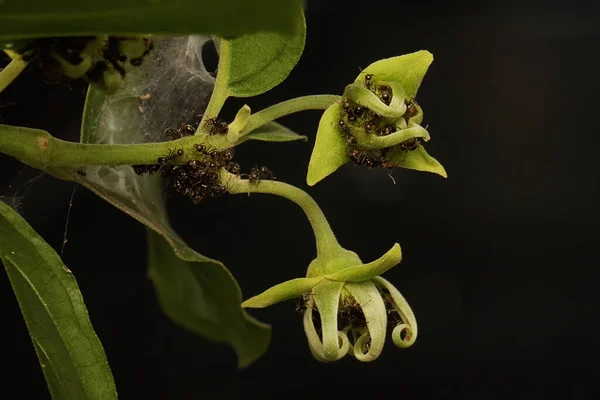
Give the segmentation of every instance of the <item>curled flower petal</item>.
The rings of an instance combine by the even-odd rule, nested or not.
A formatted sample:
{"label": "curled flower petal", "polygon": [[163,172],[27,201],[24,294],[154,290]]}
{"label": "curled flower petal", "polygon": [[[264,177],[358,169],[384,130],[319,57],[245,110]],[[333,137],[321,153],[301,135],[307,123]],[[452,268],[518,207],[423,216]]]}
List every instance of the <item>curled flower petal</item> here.
{"label": "curled flower petal", "polygon": [[315,277],[313,278],[298,278],[287,281],[274,286],[268,289],[262,293],[247,300],[242,303],[242,307],[247,308],[263,308],[284,301],[293,299],[299,297],[304,293],[310,292],[312,288],[322,280],[322,277]]}
{"label": "curled flower petal", "polygon": [[392,89],[393,95],[390,104],[386,105],[377,95],[360,83],[354,83],[345,87],[344,96],[356,103],[371,110],[381,116],[388,118],[399,118],[403,116],[406,111],[406,108],[404,92],[401,85],[396,82],[379,82],[388,86]]}
{"label": "curled flower petal", "polygon": [[[353,354],[359,361],[368,362],[373,361],[378,358],[382,351],[385,343],[387,324],[387,317],[385,305],[381,296],[375,284],[371,281],[365,281],[357,283],[347,283],[345,287],[351,295],[359,304],[365,317],[368,332],[362,335],[355,341],[354,345]],[[365,353],[363,350],[368,343],[368,349]]]}
{"label": "curled flower petal", "polygon": [[322,341],[325,357],[331,360],[337,359],[340,352],[338,336],[338,312],[340,293],[345,283],[343,282],[335,282],[324,280],[313,288],[313,297],[321,318]]}
{"label": "curled flower petal", "polygon": [[370,263],[349,267],[335,273],[324,276],[329,280],[336,281],[357,282],[366,281],[382,274],[396,265],[401,262],[402,256],[400,245],[396,243],[388,252],[378,259]]}
{"label": "curled flower petal", "polygon": [[[305,331],[311,351],[315,357],[322,362],[337,361],[347,354],[350,344],[346,334],[337,330],[337,315],[339,302],[339,298],[344,282],[333,282],[323,281],[313,288],[313,294],[307,305],[307,309],[305,310],[303,322]],[[313,304],[317,307],[321,320],[322,340],[319,336],[314,325],[313,318]]]}
{"label": "curled flower petal", "polygon": [[428,131],[421,126],[411,122],[408,128],[398,130],[386,136],[379,136],[371,134],[367,134],[361,127],[351,127],[349,128],[352,134],[357,138],[359,147],[367,149],[379,149],[392,147],[413,138],[421,138],[425,141],[430,141],[430,136]]}
{"label": "curled flower petal", "polygon": [[403,296],[390,282],[381,277],[377,277],[373,279],[373,281],[385,288],[390,294],[393,301],[393,306],[400,316],[403,322],[395,327],[392,333],[392,339],[395,345],[402,348],[410,347],[416,340],[418,332],[417,324],[415,316],[412,310]]}

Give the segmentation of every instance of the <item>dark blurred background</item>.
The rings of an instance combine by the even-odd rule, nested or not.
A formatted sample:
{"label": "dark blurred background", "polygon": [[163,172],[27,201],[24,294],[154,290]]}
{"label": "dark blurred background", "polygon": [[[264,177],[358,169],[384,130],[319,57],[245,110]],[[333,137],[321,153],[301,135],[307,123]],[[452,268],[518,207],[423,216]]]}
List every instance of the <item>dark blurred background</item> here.
{"label": "dark blurred background", "polygon": [[[304,181],[320,112],[304,112],[279,121],[310,138],[309,143],[268,144],[248,142],[237,149],[242,165],[267,164],[279,179],[308,190],[324,210],[342,245],[357,252],[363,260],[373,260],[398,241],[405,255],[402,264],[385,274],[404,294],[417,316],[420,334],[415,346],[401,351],[389,340],[380,359],[367,365],[350,358],[330,364],[320,364],[311,355],[293,301],[251,313],[273,327],[273,338],[268,354],[246,370],[237,371],[235,354],[226,346],[212,344],[177,327],[160,312],[146,272],[145,227],[80,186],[75,193],[63,259],[78,280],[94,326],[106,350],[121,399],[195,399],[210,396],[296,395],[300,398],[319,398],[327,394],[441,398],[454,395],[472,398],[528,398],[555,395],[579,399],[593,397],[599,352],[594,325],[598,318],[597,273],[598,188],[600,61],[600,6],[576,2],[466,3],[310,1],[306,9],[308,33],[305,55],[287,80],[265,95],[226,105],[230,114],[246,102],[254,111],[294,96],[324,93],[341,94],[362,68],[376,60],[427,48],[435,57],[418,94],[432,138],[425,148],[448,170],[448,180],[428,173],[396,169],[395,186],[385,172],[346,166],[311,189]],[[286,279],[302,276],[315,254],[313,233],[299,207],[283,199],[267,195],[227,196],[196,206],[177,195],[168,200],[173,224],[190,245],[203,254],[223,261],[237,277],[246,298]],[[85,86],[47,85],[27,73],[0,95],[0,104],[15,102],[0,109],[5,123],[45,129],[64,139],[77,140]],[[0,154],[0,194],[20,200],[24,217],[57,251],[61,248],[67,210],[73,187]],[[19,393],[21,398],[49,398],[42,373],[6,274],[0,274],[0,297],[4,338],[3,360],[9,371],[3,378],[3,391]]]}

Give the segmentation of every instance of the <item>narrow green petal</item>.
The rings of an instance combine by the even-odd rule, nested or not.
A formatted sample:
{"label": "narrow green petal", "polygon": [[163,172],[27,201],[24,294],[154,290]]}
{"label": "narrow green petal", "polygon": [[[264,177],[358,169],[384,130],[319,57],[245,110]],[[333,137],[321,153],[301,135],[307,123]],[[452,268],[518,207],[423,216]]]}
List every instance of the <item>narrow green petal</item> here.
{"label": "narrow green petal", "polygon": [[338,360],[348,353],[351,348],[349,340],[345,331],[343,332],[338,332],[338,336],[342,343],[339,353],[336,355],[339,357],[333,360],[326,357],[321,339],[314,326],[312,313],[314,304],[312,300],[310,301],[307,308],[305,311],[303,321],[305,332],[306,333],[311,353],[318,361],[325,363]]}
{"label": "narrow green petal", "polygon": [[242,303],[242,308],[263,308],[284,301],[293,299],[299,297],[304,293],[310,292],[312,288],[320,282],[324,278],[320,277],[316,277],[314,278],[298,278],[287,281],[274,286],[268,289],[262,293],[247,300]]}
{"label": "narrow green petal", "polygon": [[381,60],[375,62],[366,67],[357,78],[355,82],[364,81],[365,74],[373,74],[377,81],[393,81],[398,82],[402,85],[405,95],[410,98],[414,98],[429,67],[433,60],[433,55],[424,49],[413,53]]}
{"label": "narrow green petal", "polygon": [[347,353],[347,349],[340,349],[339,343],[338,324],[338,311],[340,295],[341,291],[346,282],[335,282],[324,280],[313,288],[313,297],[321,318],[322,339],[323,351],[326,358],[333,361],[342,357]]}
{"label": "narrow green petal", "polygon": [[391,147],[399,144],[407,140],[415,138],[420,138],[428,142],[430,138],[428,131],[421,126],[413,123],[411,120],[410,126],[406,128],[398,130],[386,136],[379,136],[371,134],[367,134],[361,127],[350,127],[350,131],[358,140],[358,144],[361,148],[370,149],[379,149]]}
{"label": "narrow green petal", "polygon": [[312,186],[331,174],[350,160],[346,153],[346,141],[338,130],[338,122],[340,118],[340,107],[339,103],[335,103],[325,111],[320,120],[317,132],[316,139],[312,154],[310,159],[307,176],[307,185]]}
{"label": "narrow green petal", "polygon": [[[414,313],[401,293],[388,281],[381,277],[377,277],[373,280],[378,284],[386,288],[389,292],[392,298],[394,307],[401,317],[403,322],[394,328],[392,334],[392,339],[395,345],[402,348],[410,347],[416,340],[418,332],[417,322]],[[402,333],[405,333],[404,338],[402,338]]]}
{"label": "narrow green petal", "polygon": [[333,281],[359,282],[371,279],[382,274],[396,265],[400,263],[402,256],[400,245],[396,243],[388,252],[378,259],[370,263],[351,267],[342,270],[334,274],[326,275],[326,278]]}
{"label": "narrow green petal", "polygon": [[[359,361],[366,362],[373,361],[378,358],[382,351],[385,343],[387,324],[387,315],[385,305],[381,296],[375,284],[371,281],[366,281],[357,283],[347,283],[345,287],[353,298],[359,303],[365,317],[367,325],[368,333],[359,337],[354,346],[354,355]],[[370,345],[366,353],[362,350],[369,341]]]}

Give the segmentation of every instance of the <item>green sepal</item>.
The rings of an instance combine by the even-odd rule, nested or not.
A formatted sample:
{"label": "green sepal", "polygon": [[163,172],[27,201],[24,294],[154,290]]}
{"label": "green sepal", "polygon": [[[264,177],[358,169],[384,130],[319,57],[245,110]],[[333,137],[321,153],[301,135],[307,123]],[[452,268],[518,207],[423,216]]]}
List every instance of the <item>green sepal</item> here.
{"label": "green sepal", "polygon": [[313,278],[297,278],[276,285],[270,288],[258,295],[248,299],[242,303],[242,307],[247,308],[263,308],[281,302],[299,297],[303,294],[308,292],[324,278],[322,277],[317,277]]}
{"label": "green sepal", "polygon": [[444,167],[434,158],[430,156],[422,145],[420,145],[414,150],[403,150],[397,147],[385,155],[391,163],[396,166],[408,169],[435,173],[447,179],[447,173]]}
{"label": "green sepal", "polygon": [[346,153],[346,142],[340,133],[337,125],[340,118],[340,105],[336,102],[323,113],[318,126],[315,144],[311,156],[308,168],[307,179],[307,185],[312,186],[331,174],[350,160]]}
{"label": "green sepal", "polygon": [[421,50],[416,52],[380,60],[371,64],[363,70],[357,77],[355,82],[364,82],[364,78],[366,74],[373,74],[376,81],[391,81],[399,83],[403,90],[404,95],[408,98],[414,98],[429,67],[433,60],[433,56],[429,51]]}
{"label": "green sepal", "polygon": [[382,274],[401,262],[402,256],[400,245],[396,243],[391,249],[378,259],[370,263],[349,267],[333,274],[324,275],[328,279],[334,281],[359,282],[371,279]]}

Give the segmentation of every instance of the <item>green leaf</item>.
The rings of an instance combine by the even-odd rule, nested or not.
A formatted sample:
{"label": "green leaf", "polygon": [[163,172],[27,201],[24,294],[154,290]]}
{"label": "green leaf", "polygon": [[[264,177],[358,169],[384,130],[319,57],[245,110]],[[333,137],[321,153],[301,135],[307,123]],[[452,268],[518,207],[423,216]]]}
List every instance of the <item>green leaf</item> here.
{"label": "green leaf", "polygon": [[391,81],[399,83],[404,91],[404,95],[408,98],[414,98],[429,67],[433,60],[433,55],[424,49],[416,52],[400,56],[380,60],[373,63],[363,70],[356,79],[355,82],[364,82],[364,76],[367,74],[373,74],[376,81]]}
{"label": "green leaf", "polygon": [[442,165],[434,158],[428,154],[422,145],[419,145],[416,150],[409,151],[396,148],[388,153],[386,156],[388,160],[396,166],[409,169],[435,173],[447,179],[447,173]]}
{"label": "green leaf", "polygon": [[[189,247],[172,228],[168,220],[163,193],[163,183],[159,175],[136,176],[131,166],[108,167],[102,166],[85,168],[85,176],[75,175],[76,180],[107,201],[149,227],[149,273],[155,285],[159,302],[164,312],[178,324],[212,341],[229,344],[237,353],[240,367],[248,366],[266,351],[270,338],[270,327],[252,318],[240,306],[242,296],[239,286],[231,274],[221,262],[202,256]],[[142,141],[140,122],[141,115],[137,110],[137,96],[128,96],[124,93],[107,97],[98,87],[90,86],[84,112],[82,130],[82,143],[129,143]]]}
{"label": "green leaf", "polygon": [[117,399],[115,384],[101,343],[95,333],[77,283],[71,272],[62,262],[58,255],[33,229],[27,222],[4,202],[0,201],[0,257],[4,265],[17,298],[53,399]]}
{"label": "green leaf", "polygon": [[307,184],[311,187],[335,171],[341,166],[348,162],[349,158],[346,154],[346,142],[338,128],[338,122],[340,118],[340,105],[336,103],[326,110],[320,120],[317,132],[315,144],[309,163],[307,178]]}
{"label": "green leaf", "polygon": [[306,142],[308,139],[306,136],[297,134],[288,128],[276,122],[270,122],[264,125],[241,137],[236,144],[242,143],[248,140],[256,140],[270,142],[284,142],[301,140]]}
{"label": "green leaf", "polygon": [[268,326],[248,317],[240,306],[242,300],[240,290],[230,272],[220,263],[200,255],[181,243],[172,246],[164,237],[148,229],[149,275],[153,281],[162,310],[175,322],[185,328],[214,342],[230,344],[239,355],[239,367],[246,367],[261,356],[267,350],[270,339],[270,330]]}
{"label": "green leaf", "polygon": [[284,1],[276,0],[171,0],[167,1],[151,0],[96,0],[92,2],[76,0],[55,0],[50,2],[46,0],[10,1],[0,4],[0,40],[7,40],[46,36],[93,36],[103,34],[126,36],[140,34],[177,35],[210,33],[225,37],[232,37],[250,32],[269,31],[296,34],[298,21],[298,14],[303,2],[299,0]]}
{"label": "green leaf", "polygon": [[242,303],[242,307],[247,308],[263,308],[281,302],[293,299],[299,297],[303,294],[308,292],[323,279],[321,277],[317,277],[313,278],[298,278],[287,281],[274,286],[268,289],[264,292],[247,300]]}
{"label": "green leaf", "polygon": [[[220,40],[220,57],[217,84],[218,88],[225,86],[228,96],[247,97],[259,95],[273,88],[282,82],[288,76],[299,60],[304,50],[306,35],[306,26],[303,14],[300,11],[296,29],[297,33],[292,36],[283,35],[275,32],[263,32],[247,34],[231,40]],[[273,8],[278,9],[280,3]]]}
{"label": "green leaf", "polygon": [[378,259],[370,263],[351,267],[342,270],[325,276],[328,279],[334,281],[359,282],[371,279],[382,274],[393,267],[400,263],[402,256],[400,245],[396,243],[390,250]]}

